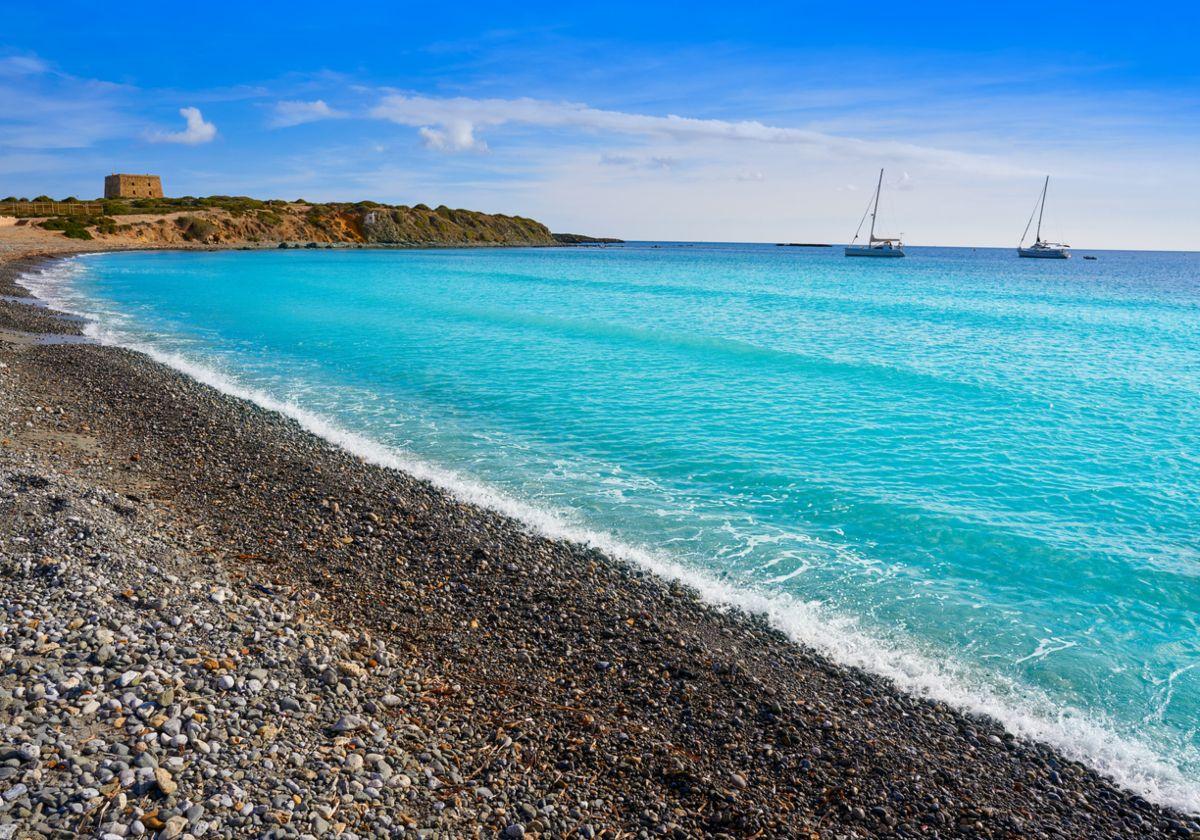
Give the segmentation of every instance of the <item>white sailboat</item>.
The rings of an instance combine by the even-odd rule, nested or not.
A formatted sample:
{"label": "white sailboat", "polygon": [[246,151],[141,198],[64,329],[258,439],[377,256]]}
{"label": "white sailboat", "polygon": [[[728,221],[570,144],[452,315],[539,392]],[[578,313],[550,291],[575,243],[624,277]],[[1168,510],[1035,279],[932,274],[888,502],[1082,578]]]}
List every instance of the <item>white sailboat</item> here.
{"label": "white sailboat", "polygon": [[877,237],[874,233],[884,169],[881,169],[873,202],[868,209],[871,219],[871,223],[869,235],[867,242],[861,245],[857,244],[862,225],[866,218],[865,213],[850,244],[845,247],[845,257],[904,257],[903,245],[900,237]]}
{"label": "white sailboat", "polygon": [[[1069,246],[1064,244],[1043,241],[1041,237],[1041,229],[1048,186],[1049,175],[1045,180],[1042,193],[1026,227],[1018,247],[1019,257],[1030,258],[1057,259],[1066,259],[1070,258]],[[1037,214],[1038,221],[1034,244],[1026,248],[1024,244],[1029,228],[1032,224],[1034,214]]]}

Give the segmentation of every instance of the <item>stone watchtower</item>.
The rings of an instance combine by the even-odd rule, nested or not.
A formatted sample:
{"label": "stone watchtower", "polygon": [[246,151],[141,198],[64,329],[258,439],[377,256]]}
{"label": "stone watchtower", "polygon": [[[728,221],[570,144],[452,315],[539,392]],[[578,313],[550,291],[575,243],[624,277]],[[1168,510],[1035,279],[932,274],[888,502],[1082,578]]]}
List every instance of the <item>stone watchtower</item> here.
{"label": "stone watchtower", "polygon": [[112,174],[105,177],[104,194],[105,199],[120,198],[162,198],[163,194],[160,177],[156,175],[118,174]]}

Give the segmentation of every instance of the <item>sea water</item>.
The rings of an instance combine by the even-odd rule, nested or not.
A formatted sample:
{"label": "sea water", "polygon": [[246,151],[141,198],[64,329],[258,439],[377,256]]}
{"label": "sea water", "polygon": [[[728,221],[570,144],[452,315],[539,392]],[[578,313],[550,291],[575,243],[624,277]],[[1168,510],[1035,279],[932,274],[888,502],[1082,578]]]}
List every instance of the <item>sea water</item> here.
{"label": "sea water", "polygon": [[250,397],[377,461],[410,470],[554,534],[588,541],[697,586],[706,597],[765,613],[782,629],[839,661],[889,676],[903,688],[993,715],[1019,734],[1046,740],[1152,799],[1200,812],[1200,254],[1099,252],[1096,261],[1021,261],[1013,250],[913,249],[904,261],[848,260],[836,249],[646,243],[609,248],[394,251],[361,250],[111,254],[73,258],[29,280],[47,300],[96,319],[88,329],[105,341],[136,347],[224,389]]}

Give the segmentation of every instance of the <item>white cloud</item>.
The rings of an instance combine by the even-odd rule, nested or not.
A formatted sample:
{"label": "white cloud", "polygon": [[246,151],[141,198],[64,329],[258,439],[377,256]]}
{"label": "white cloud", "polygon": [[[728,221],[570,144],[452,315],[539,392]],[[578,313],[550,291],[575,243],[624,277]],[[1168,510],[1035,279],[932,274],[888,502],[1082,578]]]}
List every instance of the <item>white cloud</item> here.
{"label": "white cloud", "polygon": [[98,142],[128,133],[130,124],[137,122],[121,106],[132,92],[130,88],[97,80],[81,78],[55,71],[50,64],[35,56],[8,55],[0,58],[0,154],[9,155],[20,149],[46,150],[87,148]]}
{"label": "white cloud", "polygon": [[600,164],[607,166],[614,166],[627,167],[633,169],[669,170],[681,162],[678,158],[666,155],[653,155],[646,157],[640,157],[631,155],[611,154],[605,154],[600,157]]}
{"label": "white cloud", "polygon": [[441,129],[423,125],[419,127],[419,133],[425,145],[429,148],[445,151],[487,151],[487,143],[475,137],[473,125],[470,121],[448,118],[441,122]]}
{"label": "white cloud", "polygon": [[8,56],[0,59],[0,76],[15,76],[38,75],[49,72],[50,68],[48,64],[35,56]]}
{"label": "white cloud", "polygon": [[792,127],[771,126],[755,120],[734,121],[692,118],[675,115],[658,116],[593,108],[583,104],[522,98],[506,99],[441,98],[387,94],[371,112],[372,116],[418,129],[427,146],[445,151],[486,150],[486,142],[475,135],[480,130],[508,125],[518,125],[671,141],[677,143],[707,141],[797,146],[828,155],[860,157],[880,157],[917,162],[942,168],[998,176],[1026,175],[1027,171],[993,157],[894,141],[861,139]]}
{"label": "white cloud", "polygon": [[56,149],[85,148],[120,135],[124,127],[121,119],[126,116],[112,97],[104,96],[93,90],[72,91],[70,96],[31,91],[26,87],[11,87],[0,84],[0,141],[0,149],[17,148],[43,150]]}
{"label": "white cloud", "polygon": [[270,123],[272,127],[288,127],[323,120],[341,118],[347,116],[344,112],[331,108],[322,98],[311,102],[303,101],[281,101],[276,103],[274,107],[275,114]]}
{"label": "white cloud", "polygon": [[210,142],[216,137],[217,131],[216,126],[212,123],[204,120],[200,110],[194,107],[186,107],[179,110],[180,115],[186,119],[186,129],[180,132],[157,132],[148,137],[153,142],[164,142],[194,145]]}
{"label": "white cloud", "polygon": [[600,157],[600,164],[608,166],[637,166],[639,163],[639,159],[631,155],[605,154]]}

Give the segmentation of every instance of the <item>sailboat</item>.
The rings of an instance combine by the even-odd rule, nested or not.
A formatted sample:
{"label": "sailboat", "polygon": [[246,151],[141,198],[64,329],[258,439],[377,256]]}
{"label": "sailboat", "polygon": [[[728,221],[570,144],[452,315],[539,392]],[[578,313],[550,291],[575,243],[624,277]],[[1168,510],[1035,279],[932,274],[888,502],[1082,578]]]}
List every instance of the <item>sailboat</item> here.
{"label": "sailboat", "polygon": [[872,203],[868,209],[871,219],[871,224],[869,237],[866,243],[861,245],[857,244],[862,225],[866,218],[865,214],[853,239],[845,248],[845,257],[905,257],[900,237],[877,237],[874,233],[884,170],[881,168],[876,192]]}
{"label": "sailboat", "polygon": [[1059,243],[1043,241],[1041,237],[1041,229],[1048,186],[1049,176],[1046,176],[1042,192],[1034,211],[1037,216],[1038,221],[1034,244],[1027,248],[1023,246],[1029,229],[1033,221],[1032,213],[1018,247],[1019,257],[1032,258],[1055,259],[1066,259],[1070,258],[1069,246]]}

